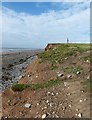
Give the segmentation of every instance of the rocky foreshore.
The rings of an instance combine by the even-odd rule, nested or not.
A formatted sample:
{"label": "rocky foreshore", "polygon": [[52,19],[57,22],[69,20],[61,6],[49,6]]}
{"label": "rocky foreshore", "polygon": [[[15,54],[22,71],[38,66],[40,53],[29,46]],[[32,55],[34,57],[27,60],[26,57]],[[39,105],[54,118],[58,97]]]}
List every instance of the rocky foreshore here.
{"label": "rocky foreshore", "polygon": [[35,59],[37,58],[36,54],[41,51],[39,50],[32,51],[34,50],[30,51],[32,50],[27,51],[29,50],[21,52],[6,53],[2,54],[2,73],[0,77],[0,91],[2,91],[4,89],[10,88],[11,85],[15,83],[19,83],[18,82],[21,78],[25,76],[24,73],[25,75],[25,70],[28,65],[29,64]]}

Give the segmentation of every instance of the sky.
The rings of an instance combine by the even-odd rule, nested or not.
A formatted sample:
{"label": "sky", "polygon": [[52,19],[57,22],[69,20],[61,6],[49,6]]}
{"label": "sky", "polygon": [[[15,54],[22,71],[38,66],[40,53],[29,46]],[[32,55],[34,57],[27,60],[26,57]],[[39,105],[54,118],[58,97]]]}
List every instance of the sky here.
{"label": "sky", "polygon": [[2,35],[2,47],[17,48],[43,48],[49,43],[66,43],[66,39],[69,38],[69,41],[72,43],[89,43],[90,41],[90,3],[88,2],[3,2],[1,7],[0,5],[0,11],[2,10],[2,13],[0,12],[0,29],[2,25],[2,32],[0,32],[0,35]]}

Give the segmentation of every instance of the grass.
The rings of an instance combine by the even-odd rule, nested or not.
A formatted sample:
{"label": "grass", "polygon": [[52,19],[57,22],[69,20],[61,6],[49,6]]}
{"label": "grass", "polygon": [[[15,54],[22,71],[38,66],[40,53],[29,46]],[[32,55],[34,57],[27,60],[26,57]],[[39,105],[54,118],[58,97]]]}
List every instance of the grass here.
{"label": "grass", "polygon": [[56,46],[54,50],[54,48],[47,51],[45,51],[41,53],[38,54],[38,58],[40,58],[42,62],[49,62],[55,65],[55,67],[57,63],[58,65],[58,63],[61,64],[65,61],[65,57],[69,57],[75,55],[77,55],[77,53],[81,53],[86,51],[89,50],[90,50],[90,44],[60,44],[62,45],[58,45],[57,48]]}
{"label": "grass", "polygon": [[88,91],[92,92],[92,80],[90,79],[91,80],[86,80],[83,82],[84,88],[87,92]]}
{"label": "grass", "polygon": [[12,85],[11,89],[16,92],[17,91],[22,91],[27,88],[31,88],[33,90],[41,89],[51,87],[54,85],[59,84],[61,81],[58,79],[54,80],[49,80],[48,82],[44,83],[30,84],[26,85],[28,84],[16,84]]}
{"label": "grass", "polygon": [[68,73],[75,73],[75,75],[78,70],[80,72],[84,69],[80,66],[76,66],[78,67],[62,67],[61,69]]}

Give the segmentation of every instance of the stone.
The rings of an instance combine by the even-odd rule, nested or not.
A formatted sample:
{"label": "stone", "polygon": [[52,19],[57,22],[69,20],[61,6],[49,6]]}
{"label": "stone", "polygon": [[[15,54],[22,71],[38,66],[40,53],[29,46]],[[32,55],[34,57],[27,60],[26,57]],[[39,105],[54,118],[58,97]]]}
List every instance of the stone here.
{"label": "stone", "polygon": [[76,109],[76,111],[79,111],[79,109]]}
{"label": "stone", "polygon": [[67,77],[68,79],[73,77],[71,76],[73,75],[68,75]]}
{"label": "stone", "polygon": [[31,108],[32,105],[30,104],[25,104],[26,109],[27,108]]}
{"label": "stone", "polygon": [[46,103],[49,103],[49,100],[47,100]]}
{"label": "stone", "polygon": [[65,74],[62,73],[58,74],[58,77],[63,77],[64,75]]}
{"label": "stone", "polygon": [[81,73],[82,72],[78,71],[76,73],[77,75]]}
{"label": "stone", "polygon": [[82,113],[79,113],[78,116],[80,119],[82,117]]}
{"label": "stone", "polygon": [[88,60],[85,61],[88,63],[90,63],[90,61]]}
{"label": "stone", "polygon": [[44,114],[42,115],[42,119],[44,119],[48,116],[45,114]]}
{"label": "stone", "polygon": [[54,93],[52,91],[51,95],[54,96]]}
{"label": "stone", "polygon": [[68,106],[71,108],[71,105]]}
{"label": "stone", "polygon": [[88,76],[87,79],[88,81],[90,78],[90,76]]}
{"label": "stone", "polygon": [[82,100],[79,101],[82,102]]}
{"label": "stone", "polygon": [[56,93],[57,96],[59,93]]}
{"label": "stone", "polygon": [[32,76],[28,74],[28,77],[30,77]]}
{"label": "stone", "polygon": [[37,107],[39,104],[40,103],[37,103]]}
{"label": "stone", "polygon": [[35,77],[38,78],[38,76]]}
{"label": "stone", "polygon": [[50,94],[50,92],[47,93]]}

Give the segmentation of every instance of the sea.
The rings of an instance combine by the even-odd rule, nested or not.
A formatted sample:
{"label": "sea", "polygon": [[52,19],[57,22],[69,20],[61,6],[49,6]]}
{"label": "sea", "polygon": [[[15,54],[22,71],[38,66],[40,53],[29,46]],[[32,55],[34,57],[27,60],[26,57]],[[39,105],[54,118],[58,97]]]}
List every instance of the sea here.
{"label": "sea", "polygon": [[0,47],[0,53],[4,53],[8,52],[6,53],[10,52],[8,53],[17,52],[21,52],[29,50],[36,50],[38,49],[26,48],[3,48],[1,49]]}

